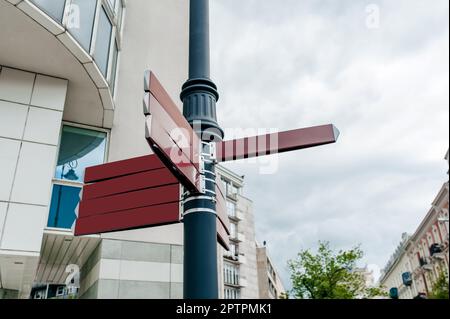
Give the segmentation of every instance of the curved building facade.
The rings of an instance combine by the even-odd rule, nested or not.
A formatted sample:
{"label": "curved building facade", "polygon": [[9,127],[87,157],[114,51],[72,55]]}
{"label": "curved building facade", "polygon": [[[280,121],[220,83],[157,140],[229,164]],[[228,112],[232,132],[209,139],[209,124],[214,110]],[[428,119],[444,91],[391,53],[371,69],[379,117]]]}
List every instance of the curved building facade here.
{"label": "curved building facade", "polygon": [[[161,230],[157,229],[79,238],[72,237],[72,228],[75,218],[85,168],[92,165],[148,154],[150,150],[144,139],[144,121],[141,111],[143,70],[152,69],[163,82],[172,96],[176,97],[187,76],[188,32],[188,3],[184,1],[132,0],[0,0],[0,260],[0,297],[28,298],[35,286],[63,285],[67,277],[66,267],[73,263],[81,268],[81,284],[77,296],[89,298],[139,296],[168,298],[181,296],[182,269],[181,264],[182,228],[178,225]],[[122,274],[117,271],[124,262],[131,272]],[[147,257],[141,257],[141,250],[150,251]],[[124,280],[120,291],[118,285],[120,275]],[[108,291],[114,295],[104,295]]]}

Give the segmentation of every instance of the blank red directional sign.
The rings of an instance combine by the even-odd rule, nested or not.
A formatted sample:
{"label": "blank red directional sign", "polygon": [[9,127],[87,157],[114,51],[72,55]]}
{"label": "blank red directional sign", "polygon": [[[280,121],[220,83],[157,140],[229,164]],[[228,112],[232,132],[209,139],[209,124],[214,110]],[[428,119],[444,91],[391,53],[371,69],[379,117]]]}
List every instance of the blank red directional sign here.
{"label": "blank red directional sign", "polygon": [[288,131],[244,138],[240,139],[221,142],[217,144],[217,160],[220,162],[230,161],[234,160],[261,156],[285,152],[307,148],[328,144],[335,143],[339,136],[339,132],[333,124],[305,128]]}
{"label": "blank red directional sign", "polygon": [[159,120],[155,120],[156,114],[146,118],[146,137],[149,144],[155,153],[161,160],[173,173],[179,180],[189,191],[198,192],[200,191],[199,178],[200,173],[197,168],[177,145],[173,140],[170,135],[161,125]]}
{"label": "blank red directional sign", "polygon": [[[126,160],[109,163],[87,168],[85,174],[85,184],[83,188],[82,197],[78,209],[78,216],[75,226],[75,235],[79,236],[152,227],[179,223],[181,211],[181,186],[175,176],[161,161],[155,154]],[[228,219],[226,215],[223,192],[217,188],[217,194],[221,194],[218,199],[217,240],[225,249],[229,249],[229,241],[228,237],[229,231]]]}
{"label": "blank red directional sign", "polygon": [[181,113],[178,108],[152,72],[148,71],[145,75],[144,89],[146,93],[144,97],[144,113],[147,117],[146,124],[146,138],[154,152],[158,155],[164,164],[179,178],[181,183],[191,192],[201,192],[201,188],[199,179],[200,171],[199,167],[200,163],[200,140],[189,124]]}
{"label": "blank red directional sign", "polygon": [[180,209],[181,187],[176,177],[163,164],[156,155],[151,155],[87,168],[85,177],[86,184],[83,189],[82,196],[78,209],[78,216],[75,227],[75,236],[85,235],[171,224],[180,222]]}

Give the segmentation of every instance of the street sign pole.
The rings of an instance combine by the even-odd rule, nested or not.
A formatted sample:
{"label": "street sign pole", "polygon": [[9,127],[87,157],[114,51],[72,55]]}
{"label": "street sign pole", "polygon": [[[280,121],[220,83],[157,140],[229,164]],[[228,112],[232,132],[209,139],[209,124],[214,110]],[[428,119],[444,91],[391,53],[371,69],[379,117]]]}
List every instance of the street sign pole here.
{"label": "street sign pole", "polygon": [[219,98],[216,85],[210,80],[209,11],[209,0],[190,0],[189,73],[189,78],[183,86],[180,97],[183,103],[183,115],[151,70],[145,72],[143,110],[145,117],[145,137],[154,154],[149,156],[141,157],[88,168],[85,175],[82,199],[80,203],[74,231],[77,236],[152,227],[184,222],[184,299],[219,299],[217,242],[228,251],[230,230],[226,212],[225,196],[215,171],[216,163],[286,152],[335,143],[340,133],[332,124],[243,138],[223,142],[224,133],[217,122],[216,103]]}
{"label": "street sign pole", "polygon": [[204,194],[187,194],[183,202],[184,244],[184,299],[218,299],[218,281],[216,211],[215,186],[215,159],[212,150],[212,140],[219,143],[223,138],[223,132],[217,123],[216,112],[216,103],[219,97],[216,86],[210,79],[209,13],[209,0],[190,0],[189,70],[189,78],[182,88],[181,99],[183,103],[183,114],[203,142],[201,164],[204,183]]}

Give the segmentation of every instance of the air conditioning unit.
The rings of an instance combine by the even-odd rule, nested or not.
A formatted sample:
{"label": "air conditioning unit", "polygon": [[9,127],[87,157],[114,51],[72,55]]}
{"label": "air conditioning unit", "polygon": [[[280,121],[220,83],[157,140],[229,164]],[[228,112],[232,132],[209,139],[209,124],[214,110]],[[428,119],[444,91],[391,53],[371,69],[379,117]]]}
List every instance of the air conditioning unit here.
{"label": "air conditioning unit", "polygon": [[411,273],[410,272],[406,272],[402,274],[402,280],[404,285],[408,287],[412,285],[413,280],[412,279]]}
{"label": "air conditioning unit", "polygon": [[393,287],[389,290],[389,295],[391,299],[397,299],[399,298],[399,294],[398,289],[399,288]]}

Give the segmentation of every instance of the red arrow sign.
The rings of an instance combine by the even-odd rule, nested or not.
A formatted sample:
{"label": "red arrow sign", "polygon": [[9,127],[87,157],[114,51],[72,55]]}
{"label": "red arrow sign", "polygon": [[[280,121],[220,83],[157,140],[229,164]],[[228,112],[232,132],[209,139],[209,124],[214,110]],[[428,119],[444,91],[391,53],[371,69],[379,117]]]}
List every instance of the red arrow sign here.
{"label": "red arrow sign", "polygon": [[177,179],[173,175],[161,162],[156,155],[150,155],[133,159],[106,164],[86,169],[85,182],[91,182],[84,186],[81,200],[78,209],[78,216],[75,227],[75,236],[125,230],[177,223],[180,221],[180,207],[181,189]]}
{"label": "red arrow sign", "polygon": [[199,177],[200,173],[196,167],[172,139],[170,134],[166,130],[160,126],[159,121],[155,121],[155,116],[152,115],[151,118],[147,118],[146,136],[147,140],[155,153],[167,167],[179,180],[188,190],[195,192],[200,192],[200,182]]}
{"label": "red arrow sign", "polygon": [[[156,154],[92,167],[86,170],[83,197],[80,201],[74,235],[85,235],[171,224],[180,222],[181,182],[188,191],[197,193],[201,192],[200,177],[200,158],[201,142],[153,73],[147,71],[145,79],[144,113],[147,117],[146,122],[146,139]],[[269,134],[222,142],[217,144],[217,160],[221,162],[284,152],[337,142],[338,130],[332,125],[324,125],[273,134]],[[230,227],[226,209],[226,202],[220,180],[216,180],[217,237],[220,244],[228,250]]]}
{"label": "red arrow sign", "polygon": [[[75,235],[79,236],[143,228],[180,223],[181,193],[181,188],[177,179],[170,170],[166,168],[156,155],[149,155],[87,168],[85,174],[85,182],[80,203],[78,209],[78,216],[75,226]],[[218,212],[217,237],[218,241],[225,249],[229,250],[229,231],[228,220],[225,209],[223,193],[218,189]]]}
{"label": "red arrow sign", "polygon": [[84,218],[77,219],[75,230],[75,236],[87,235],[143,228],[166,225],[178,223],[180,218],[179,206],[179,202],[172,202],[172,203],[157,205],[153,206],[115,212],[107,214],[92,215]]}
{"label": "red arrow sign", "polygon": [[235,140],[225,141],[217,144],[217,161],[222,162],[261,156],[285,152],[307,148],[328,144],[335,143],[340,133],[333,124],[326,125],[299,129],[264,135],[243,138]]}
{"label": "red arrow sign", "polygon": [[149,171],[157,169],[165,168],[165,165],[161,162],[157,156],[153,155],[147,155],[130,159],[113,162],[86,168],[85,173],[84,183],[91,183],[106,180],[112,179],[117,177],[129,175],[142,172]]}
{"label": "red arrow sign", "polygon": [[189,191],[200,193],[201,189],[199,177],[200,173],[200,141],[198,137],[153,73],[148,71],[145,76],[144,88],[146,92],[144,99],[144,113],[147,117],[146,124],[146,137],[150,145],[153,150],[173,173],[178,177],[180,181]]}

